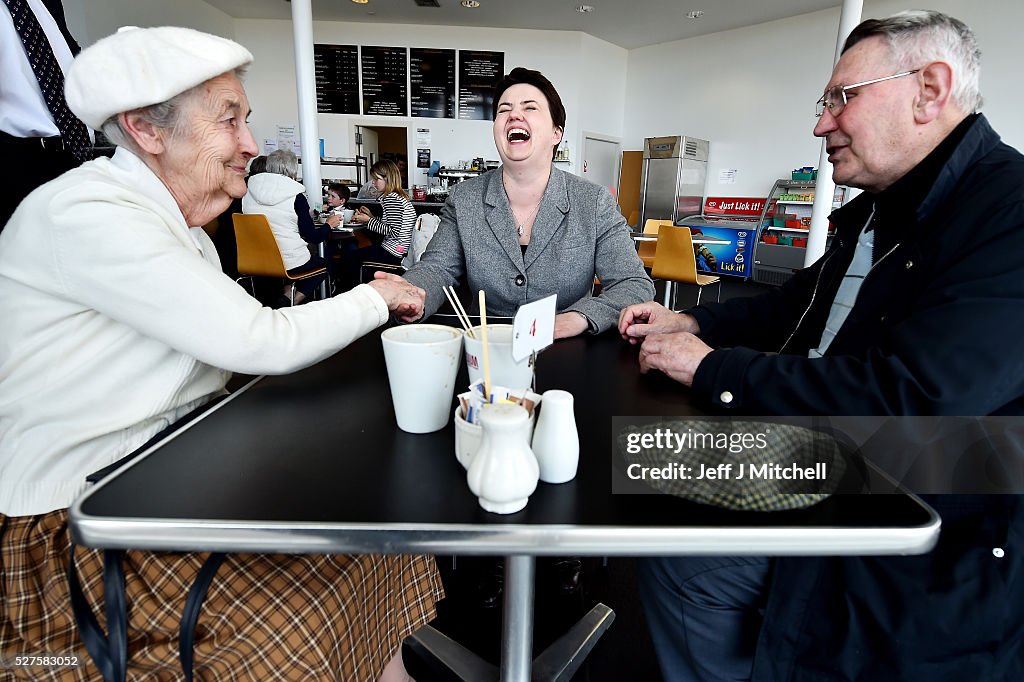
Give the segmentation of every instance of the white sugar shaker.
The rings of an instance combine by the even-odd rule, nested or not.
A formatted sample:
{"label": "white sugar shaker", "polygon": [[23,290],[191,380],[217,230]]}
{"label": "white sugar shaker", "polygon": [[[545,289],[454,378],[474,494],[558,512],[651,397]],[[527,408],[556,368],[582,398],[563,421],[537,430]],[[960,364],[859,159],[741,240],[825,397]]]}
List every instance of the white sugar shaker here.
{"label": "white sugar shaker", "polygon": [[482,437],[480,447],[467,470],[467,480],[470,490],[476,495],[481,506],[488,511],[500,514],[510,514],[525,508],[529,496],[536,488],[539,471],[537,460],[524,436],[529,418],[524,407],[513,404],[487,405],[481,413]]}
{"label": "white sugar shaker", "polygon": [[549,483],[564,483],[576,477],[579,457],[579,440],[574,413],[574,399],[572,394],[563,390],[549,390],[543,393],[540,408],[540,412],[533,437],[532,448],[538,462],[540,471],[540,480]]}

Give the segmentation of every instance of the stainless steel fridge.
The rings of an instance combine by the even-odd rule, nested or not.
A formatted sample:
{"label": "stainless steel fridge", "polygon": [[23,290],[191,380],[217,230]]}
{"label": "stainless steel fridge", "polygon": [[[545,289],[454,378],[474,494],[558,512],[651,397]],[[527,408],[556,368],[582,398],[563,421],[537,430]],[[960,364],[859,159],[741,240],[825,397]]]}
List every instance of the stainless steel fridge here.
{"label": "stainless steel fridge", "polygon": [[675,225],[685,217],[701,214],[704,204],[709,141],[685,136],[668,136],[645,138],[641,184],[641,229],[648,219],[671,219]]}

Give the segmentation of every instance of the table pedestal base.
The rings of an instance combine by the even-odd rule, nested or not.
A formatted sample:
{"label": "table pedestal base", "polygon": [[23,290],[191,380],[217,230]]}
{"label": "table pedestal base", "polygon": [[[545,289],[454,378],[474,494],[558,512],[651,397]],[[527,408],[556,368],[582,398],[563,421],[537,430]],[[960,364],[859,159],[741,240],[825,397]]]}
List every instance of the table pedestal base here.
{"label": "table pedestal base", "polygon": [[502,632],[502,657],[500,670],[450,638],[428,625],[406,638],[403,644],[403,658],[422,661],[437,679],[476,682],[568,682],[614,619],[614,611],[602,604],[597,604],[562,636],[531,662],[535,556],[508,556],[505,561],[505,593]]}

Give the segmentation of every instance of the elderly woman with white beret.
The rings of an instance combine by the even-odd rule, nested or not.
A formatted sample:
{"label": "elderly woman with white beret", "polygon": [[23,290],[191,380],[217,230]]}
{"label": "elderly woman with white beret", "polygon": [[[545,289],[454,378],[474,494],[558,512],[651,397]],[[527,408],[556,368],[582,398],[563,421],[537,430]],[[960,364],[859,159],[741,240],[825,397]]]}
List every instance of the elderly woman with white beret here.
{"label": "elderly woman with white beret", "polygon": [[[258,150],[245,121],[250,109],[239,76],[253,56],[233,41],[182,28],[125,29],[82,51],[67,74],[66,95],[69,106],[89,127],[100,128],[119,147],[113,157],[93,160],[39,188],[22,202],[0,236],[0,570],[0,660],[36,652],[82,653],[69,602],[67,508],[86,485],[86,475],[121,458],[188,413],[221,394],[231,373],[287,373],[317,362],[387,321],[390,313],[415,315],[422,293],[406,282],[376,281],[334,298],[280,311],[264,308],[222,272],[214,246],[200,227],[245,193],[245,166]],[[305,680],[404,678],[398,651],[402,638],[431,617],[442,590],[433,562],[424,556],[228,556],[209,592],[195,646],[197,675],[203,679],[282,679],[301,670]],[[130,679],[176,676],[178,621],[166,615],[181,612],[182,595],[165,583],[189,585],[202,561],[202,556],[129,552],[126,561]],[[90,603],[99,603],[102,554],[80,548],[74,559]],[[73,678],[95,678],[95,669],[62,670]]]}

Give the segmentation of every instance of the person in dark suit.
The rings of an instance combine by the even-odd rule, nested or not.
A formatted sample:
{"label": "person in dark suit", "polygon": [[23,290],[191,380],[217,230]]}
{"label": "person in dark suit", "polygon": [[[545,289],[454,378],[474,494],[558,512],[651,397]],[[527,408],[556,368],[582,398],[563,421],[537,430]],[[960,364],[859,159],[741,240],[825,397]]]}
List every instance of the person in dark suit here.
{"label": "person in dark suit", "polygon": [[[42,90],[29,53],[49,50],[60,72],[59,97],[63,100],[63,74],[80,48],[68,29],[61,0],[41,0],[46,11],[38,11],[38,5],[30,4],[25,0],[1,0],[0,5],[0,112],[0,150],[19,160],[16,165],[6,165],[0,183],[0,231],[4,227],[16,207],[32,190],[76,166],[88,157],[88,153],[76,153],[65,142],[60,128]],[[27,43],[34,48],[28,49],[23,33],[32,36]],[[76,119],[80,133],[86,127]]]}

